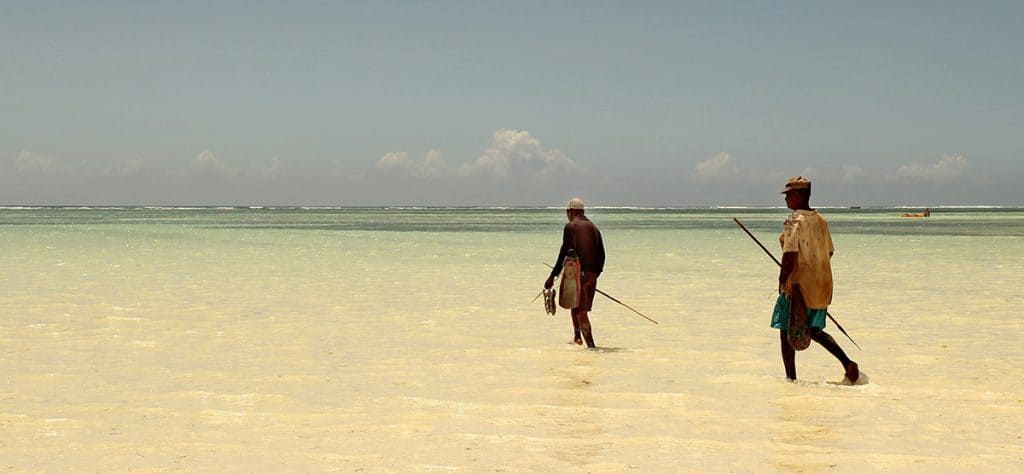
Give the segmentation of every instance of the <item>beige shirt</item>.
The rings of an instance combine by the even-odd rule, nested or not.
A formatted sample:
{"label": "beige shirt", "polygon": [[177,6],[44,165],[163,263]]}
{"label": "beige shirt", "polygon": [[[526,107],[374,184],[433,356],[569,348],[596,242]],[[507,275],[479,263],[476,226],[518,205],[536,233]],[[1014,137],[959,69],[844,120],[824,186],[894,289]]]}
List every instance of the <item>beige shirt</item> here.
{"label": "beige shirt", "polygon": [[780,243],[784,252],[798,252],[797,266],[783,286],[783,291],[791,294],[793,284],[799,284],[807,308],[816,309],[824,309],[831,303],[833,287],[833,282],[830,261],[834,248],[828,225],[824,217],[813,210],[796,210],[785,221],[780,238]]}

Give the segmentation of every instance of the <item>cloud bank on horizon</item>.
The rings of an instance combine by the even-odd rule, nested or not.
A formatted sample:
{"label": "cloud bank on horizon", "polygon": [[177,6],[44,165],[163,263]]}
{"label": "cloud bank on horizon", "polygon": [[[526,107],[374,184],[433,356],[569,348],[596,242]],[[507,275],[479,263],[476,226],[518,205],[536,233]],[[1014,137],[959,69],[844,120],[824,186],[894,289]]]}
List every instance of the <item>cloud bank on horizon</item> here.
{"label": "cloud bank on horizon", "polygon": [[426,178],[442,176],[456,176],[468,179],[477,179],[484,177],[503,179],[555,179],[581,171],[575,162],[557,149],[550,150],[543,147],[538,139],[534,138],[529,131],[505,129],[501,129],[494,132],[487,147],[472,161],[463,163],[457,167],[451,167],[446,163],[440,150],[430,149],[420,161],[410,157],[408,152],[389,152],[380,157],[376,163],[377,168],[395,173],[406,178]]}
{"label": "cloud bank on horizon", "polygon": [[[168,167],[137,158],[97,167],[86,161],[67,160],[23,150],[10,159],[0,161],[0,169],[7,188],[33,190],[34,199],[9,200],[4,204],[143,204],[368,205],[411,204],[400,200],[389,200],[386,193],[374,196],[379,202],[361,202],[355,194],[396,187],[420,188],[427,191],[443,186],[449,199],[424,204],[451,205],[545,205],[558,202],[580,188],[564,184],[573,177],[585,177],[596,183],[589,194],[605,205],[654,205],[659,203],[632,202],[626,197],[605,197],[599,190],[612,181],[583,166],[558,149],[547,147],[527,130],[498,129],[476,156],[451,165],[441,150],[429,149],[419,155],[405,151],[389,151],[374,159],[369,157],[358,167],[335,160],[318,168],[302,169],[279,157],[259,162],[242,159],[223,159],[207,148]],[[812,166],[789,170],[761,166],[723,152],[694,162],[688,171],[666,178],[679,184],[679,194],[692,200],[679,200],[672,205],[739,205],[776,204],[773,190],[790,175],[804,175],[819,183],[817,190],[831,185],[842,190],[924,186],[947,186],[964,178],[970,170],[968,157],[945,153],[932,162],[914,161],[871,170],[854,164]],[[293,186],[299,180],[312,187],[310,195],[332,196],[325,199],[292,201],[265,199],[267,189]],[[103,193],[82,194],[78,202],[63,201],[60,193],[47,190],[87,189],[104,187]],[[460,200],[462,194],[479,195],[482,188],[504,190],[504,194],[490,194],[486,201]],[[131,195],[142,185],[163,199],[136,201]],[[540,199],[532,199],[522,191],[541,192]],[[901,204],[868,200],[872,204]],[[851,196],[847,202],[866,202]],[[227,184],[227,193],[217,193]]]}

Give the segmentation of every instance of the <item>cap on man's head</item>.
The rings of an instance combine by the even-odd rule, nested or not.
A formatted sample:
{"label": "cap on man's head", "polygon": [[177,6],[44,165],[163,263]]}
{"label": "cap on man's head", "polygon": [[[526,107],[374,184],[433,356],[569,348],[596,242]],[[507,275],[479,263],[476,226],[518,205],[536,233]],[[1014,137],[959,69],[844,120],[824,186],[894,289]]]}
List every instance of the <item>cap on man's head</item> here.
{"label": "cap on man's head", "polygon": [[573,209],[584,210],[584,202],[579,198],[571,198],[567,204],[566,209]]}
{"label": "cap on man's head", "polygon": [[802,176],[796,176],[788,179],[785,186],[779,194],[785,194],[788,192],[798,190],[805,190],[809,191],[811,188],[811,182],[806,178]]}

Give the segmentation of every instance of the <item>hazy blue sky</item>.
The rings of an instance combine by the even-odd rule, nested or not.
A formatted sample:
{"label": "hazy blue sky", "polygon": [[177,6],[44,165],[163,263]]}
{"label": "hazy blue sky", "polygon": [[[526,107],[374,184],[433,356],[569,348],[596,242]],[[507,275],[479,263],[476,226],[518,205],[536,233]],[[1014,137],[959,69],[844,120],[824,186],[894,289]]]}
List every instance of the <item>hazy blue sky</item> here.
{"label": "hazy blue sky", "polygon": [[1024,204],[1024,1],[587,2],[263,2],[117,1],[55,2],[32,0],[0,3],[0,204],[559,205],[574,194],[602,205],[782,205],[777,192],[787,176],[805,174],[815,182],[815,203],[842,205]]}

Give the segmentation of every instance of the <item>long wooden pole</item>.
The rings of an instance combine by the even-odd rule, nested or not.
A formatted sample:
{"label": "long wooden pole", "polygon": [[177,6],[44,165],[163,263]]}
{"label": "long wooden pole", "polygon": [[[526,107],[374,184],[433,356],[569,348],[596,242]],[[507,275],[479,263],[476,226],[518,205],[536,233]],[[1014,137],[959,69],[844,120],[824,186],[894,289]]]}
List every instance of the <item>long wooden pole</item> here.
{"label": "long wooden pole", "polygon": [[532,303],[534,303],[542,294],[543,296],[544,291],[543,289],[531,302]]}
{"label": "long wooden pole", "polygon": [[[732,220],[765,252],[780,268],[782,264],[747,228],[744,224],[739,221],[737,217]],[[837,327],[858,349],[863,350],[849,335],[846,331],[827,310],[826,313],[828,317]]]}
{"label": "long wooden pole", "polygon": [[596,291],[606,297],[630,310],[644,318],[655,324],[659,324],[658,322],[647,316],[637,310],[622,302],[601,290],[595,288]]}
{"label": "long wooden pole", "polygon": [[[653,323],[657,325],[659,323],[653,319],[645,315],[639,311],[624,303],[601,290],[595,288],[596,292],[600,293],[602,295],[623,306],[644,318]],[[545,263],[549,268],[554,268],[549,264]]]}

